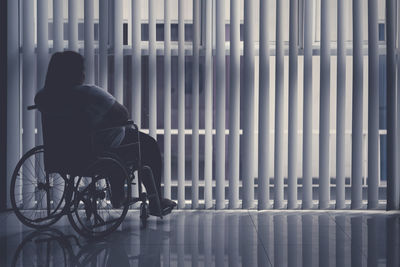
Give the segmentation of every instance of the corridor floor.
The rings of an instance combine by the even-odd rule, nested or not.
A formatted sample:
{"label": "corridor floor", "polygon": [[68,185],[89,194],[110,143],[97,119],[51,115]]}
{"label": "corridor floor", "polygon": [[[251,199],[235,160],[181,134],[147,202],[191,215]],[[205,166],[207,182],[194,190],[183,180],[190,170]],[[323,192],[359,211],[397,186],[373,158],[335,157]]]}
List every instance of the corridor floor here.
{"label": "corridor floor", "polygon": [[0,266],[145,266],[247,266],[400,266],[400,212],[370,211],[299,211],[273,210],[269,211],[237,210],[233,211],[195,210],[176,211],[163,219],[150,218],[146,229],[141,229],[138,210],[131,210],[119,230],[103,240],[87,240],[76,234],[65,217],[49,230],[35,231],[22,225],[12,212],[0,213]]}

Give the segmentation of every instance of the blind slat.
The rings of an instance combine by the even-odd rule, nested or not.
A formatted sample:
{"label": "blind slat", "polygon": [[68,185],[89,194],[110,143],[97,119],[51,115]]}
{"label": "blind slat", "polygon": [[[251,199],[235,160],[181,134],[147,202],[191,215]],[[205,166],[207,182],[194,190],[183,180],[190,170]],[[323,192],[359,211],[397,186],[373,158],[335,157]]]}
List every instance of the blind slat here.
{"label": "blind slat", "polygon": [[108,32],[109,34],[108,27],[109,22],[108,11],[108,0],[100,0],[99,5],[99,62],[99,86],[104,89],[108,91]]}
{"label": "blind slat", "polygon": [[84,47],[85,69],[85,75],[86,83],[93,84],[95,83],[94,66],[94,9],[94,4],[93,0],[85,0],[84,5],[84,28],[85,26],[84,34]]}
{"label": "blind slat", "polygon": [[337,120],[336,162],[336,209],[341,209],[345,208],[345,155],[346,155],[345,138],[346,105],[346,52],[345,41],[347,22],[345,11],[345,0],[338,0],[338,18],[337,41],[338,45],[337,60]]}
{"label": "blind slat", "polygon": [[[132,93],[131,98],[132,108],[131,113],[134,121],[138,126],[140,130],[141,126],[141,97],[142,83],[141,76],[142,71],[141,64],[142,64],[141,55],[141,0],[132,0],[132,23],[131,27],[132,49],[132,59],[131,57],[132,70],[131,74],[132,80],[131,84],[132,88]],[[133,195],[137,196],[139,192],[137,186],[133,186]],[[171,196],[164,193],[164,197]]]}
{"label": "blind slat", "polygon": [[200,16],[201,12],[200,7],[200,0],[193,0],[193,26],[194,30],[193,43],[193,66],[192,89],[192,154],[192,208],[194,209],[198,208],[199,192],[199,65],[200,31]]}
{"label": "blind slat", "polygon": [[114,96],[119,103],[123,104],[123,36],[122,32],[123,28],[123,11],[122,0],[114,0],[113,32],[114,61]]}
{"label": "blind slat", "polygon": [[244,90],[245,88],[243,103],[244,110],[243,111],[243,156],[243,171],[242,175],[243,183],[243,208],[252,208],[254,205],[254,147],[254,63],[255,53],[254,42],[255,22],[254,24],[255,1],[245,1],[244,6],[244,64]]}
{"label": "blind slat", "polygon": [[76,0],[68,0],[68,48],[69,50],[78,52],[78,1]]}
{"label": "blind slat", "polygon": [[225,0],[219,0],[216,4],[216,209],[221,209],[225,208],[225,105],[226,90],[225,63]]}
{"label": "blind slat", "polygon": [[48,38],[48,0],[38,0],[37,5],[37,89],[43,88],[46,74],[47,70],[49,51]]}
{"label": "blind slat", "polygon": [[312,59],[312,39],[313,19],[312,21],[313,4],[313,0],[305,0],[304,13],[304,56],[303,67],[304,71],[303,90],[304,91],[303,95],[304,99],[303,104],[303,155],[302,166],[303,170],[302,183],[302,209],[310,209],[313,207],[312,194],[312,170],[313,166],[312,161],[312,118],[313,114],[312,109],[312,70],[313,66]]}
{"label": "blind slat", "polygon": [[53,0],[53,53],[55,52],[59,52],[64,50],[64,36],[63,38],[64,30],[63,32],[64,21],[63,4],[61,1]]}
{"label": "blind slat", "polygon": [[319,146],[319,209],[325,209],[329,207],[330,195],[330,177],[329,166],[330,158],[329,141],[330,113],[330,40],[330,21],[331,23],[329,1],[321,1],[321,33],[320,80],[320,123]]}
{"label": "blind slat", "polygon": [[156,52],[156,19],[155,0],[149,0],[149,25],[148,23],[149,31],[148,29],[149,35],[149,63],[148,67],[149,83],[149,133],[153,138],[157,138],[156,134],[157,122],[157,106],[156,108],[157,100],[157,75]]}
{"label": "blind slat", "polygon": [[234,209],[239,207],[239,146],[240,108],[240,12],[240,0],[231,0],[230,7],[230,83],[229,125],[230,134],[229,135],[229,142],[228,146],[229,152],[228,160],[229,164],[229,208]]}
{"label": "blind slat", "polygon": [[352,133],[352,163],[351,174],[352,178],[351,195],[351,206],[353,209],[357,209],[361,208],[362,202],[362,159],[363,131],[363,65],[362,44],[363,40],[362,19],[362,8],[363,8],[361,0],[353,0],[353,90]]}
{"label": "blind slat", "polygon": [[142,75],[142,71],[141,64],[142,66],[141,53],[141,0],[133,0],[132,3],[132,58],[132,104],[133,106],[132,117],[136,124],[141,128],[141,101],[142,81],[141,77]]}
{"label": "blind slat", "polygon": [[297,167],[298,123],[298,0],[290,0],[289,41],[289,127],[288,150],[288,208],[293,209],[297,208]]}
{"label": "blind slat", "polygon": [[284,87],[284,62],[283,39],[283,12],[282,1],[278,0],[276,2],[276,49],[275,70],[276,68],[275,77],[275,140],[274,163],[274,208],[279,209],[283,208],[284,189],[283,170],[283,127]]}
{"label": "blind slat", "polygon": [[379,131],[379,68],[378,45],[378,0],[368,0],[368,73],[368,88],[369,86],[368,95],[368,209],[374,209],[378,207],[379,171],[378,147]]}
{"label": "blind slat", "polygon": [[270,4],[270,0],[262,0],[260,4],[260,70],[259,81],[260,85],[259,100],[259,154],[258,158],[259,162],[258,167],[258,179],[259,183],[258,187],[258,209],[261,210],[270,208],[269,181],[269,158],[270,149],[269,140],[270,128],[269,126],[270,122],[269,118],[270,114],[270,70],[269,47],[269,30],[268,19],[271,13],[269,12]]}
{"label": "blind slat", "polygon": [[171,50],[170,37],[171,33],[170,10],[170,0],[165,0],[164,3],[164,131],[165,129],[164,138],[164,198],[171,198]]}
{"label": "blind slat", "polygon": [[185,206],[185,188],[184,184],[185,180],[185,133],[184,135],[185,127],[185,60],[184,25],[184,0],[179,0],[178,5],[178,45],[178,112],[178,207],[182,210]]}
{"label": "blind slat", "polygon": [[205,185],[204,192],[205,208],[207,209],[212,207],[212,149],[212,93],[213,89],[212,78],[212,73],[213,67],[212,62],[212,0],[206,0],[205,16],[206,20],[205,25],[206,30],[205,33],[205,97],[205,149],[204,160],[205,158],[204,175]]}

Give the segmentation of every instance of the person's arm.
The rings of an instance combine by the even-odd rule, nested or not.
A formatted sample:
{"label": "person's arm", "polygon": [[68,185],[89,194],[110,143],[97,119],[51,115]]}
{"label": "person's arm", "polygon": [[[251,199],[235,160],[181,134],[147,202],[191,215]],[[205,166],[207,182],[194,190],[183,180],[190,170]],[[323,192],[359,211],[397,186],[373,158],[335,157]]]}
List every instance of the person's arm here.
{"label": "person's arm", "polygon": [[116,101],[114,103],[104,116],[104,118],[100,126],[98,127],[102,128],[106,128],[121,125],[127,122],[129,118],[129,114],[128,111],[125,106],[122,105]]}

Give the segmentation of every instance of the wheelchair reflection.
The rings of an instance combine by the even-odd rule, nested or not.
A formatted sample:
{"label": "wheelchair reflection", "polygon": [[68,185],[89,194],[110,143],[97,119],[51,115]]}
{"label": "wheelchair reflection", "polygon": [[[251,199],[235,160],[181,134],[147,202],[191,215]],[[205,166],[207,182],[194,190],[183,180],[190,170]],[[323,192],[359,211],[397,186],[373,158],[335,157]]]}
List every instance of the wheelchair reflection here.
{"label": "wheelchair reflection", "polygon": [[[140,232],[140,239],[136,234],[119,231],[114,232],[106,238],[92,240],[84,239],[73,234],[67,235],[56,229],[49,228],[29,233],[23,240],[16,250],[12,262],[12,266],[55,266],[60,267],[69,266],[119,266],[123,267],[128,266],[161,266],[161,250],[152,246],[148,246],[148,239],[153,242],[161,241],[168,236],[168,233],[159,229],[148,229],[144,232]],[[140,240],[140,244],[131,245],[132,235],[135,240]]]}

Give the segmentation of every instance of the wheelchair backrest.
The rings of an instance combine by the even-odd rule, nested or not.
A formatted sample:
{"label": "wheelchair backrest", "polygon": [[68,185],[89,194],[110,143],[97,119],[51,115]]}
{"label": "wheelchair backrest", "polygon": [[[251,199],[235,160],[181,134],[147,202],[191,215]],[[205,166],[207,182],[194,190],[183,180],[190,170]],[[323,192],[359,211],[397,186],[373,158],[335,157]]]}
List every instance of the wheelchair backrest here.
{"label": "wheelchair backrest", "polygon": [[92,152],[91,131],[85,115],[78,111],[77,112],[65,114],[50,113],[42,112],[42,118],[43,140],[45,149],[44,158],[46,171],[51,172],[56,172],[68,174],[77,174],[83,170],[88,164],[93,157]]}

